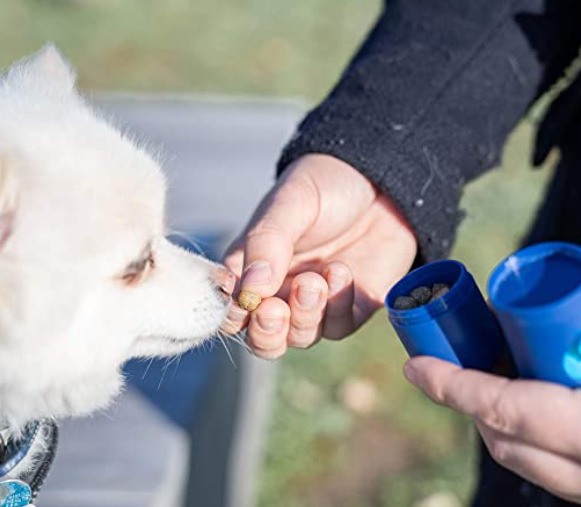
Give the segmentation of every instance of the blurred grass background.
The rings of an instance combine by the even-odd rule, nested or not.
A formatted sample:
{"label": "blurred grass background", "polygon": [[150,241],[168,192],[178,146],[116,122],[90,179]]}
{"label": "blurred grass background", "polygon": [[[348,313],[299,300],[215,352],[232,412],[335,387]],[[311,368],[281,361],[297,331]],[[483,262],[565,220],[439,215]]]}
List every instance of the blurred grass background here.
{"label": "blurred grass background", "polygon": [[[77,66],[83,89],[293,96],[315,103],[332,85],[379,12],[380,0],[295,0],[291,2],[257,0],[0,0],[0,62],[3,66],[38,48],[48,40],[54,41]],[[264,470],[260,482],[260,507],[432,507],[439,498],[439,507],[465,506],[473,483],[475,434],[467,420],[428,402],[402,380],[401,368],[406,356],[381,312],[353,337],[339,344],[325,342],[309,352],[292,352],[283,360]],[[528,166],[533,126],[529,119],[516,130],[506,148],[503,166],[469,187],[463,204],[468,213],[453,255],[468,264],[482,287],[493,265],[514,249],[529,222],[550,170],[531,172]]]}

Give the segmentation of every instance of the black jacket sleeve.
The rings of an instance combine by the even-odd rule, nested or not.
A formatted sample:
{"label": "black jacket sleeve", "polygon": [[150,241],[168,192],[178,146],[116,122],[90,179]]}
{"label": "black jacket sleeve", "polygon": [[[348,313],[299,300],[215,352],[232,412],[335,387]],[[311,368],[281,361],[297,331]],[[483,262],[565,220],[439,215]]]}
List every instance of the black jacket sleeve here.
{"label": "black jacket sleeve", "polygon": [[322,153],[332,155],[354,166],[392,197],[416,232],[423,261],[447,256],[462,215],[459,204],[464,185],[498,163],[507,136],[535,99],[553,83],[577,53],[580,36],[581,2],[576,0],[389,0],[374,29],[326,100],[307,115],[283,152],[278,166],[279,174],[292,161],[306,153]]}

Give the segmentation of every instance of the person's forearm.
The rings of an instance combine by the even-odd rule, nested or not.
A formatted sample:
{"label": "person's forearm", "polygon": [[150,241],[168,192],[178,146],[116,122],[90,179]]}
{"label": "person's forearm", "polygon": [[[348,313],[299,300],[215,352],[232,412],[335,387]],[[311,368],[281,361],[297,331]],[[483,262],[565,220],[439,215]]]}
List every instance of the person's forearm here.
{"label": "person's forearm", "polygon": [[[459,202],[464,184],[498,163],[506,137],[531,104],[555,79],[574,54],[574,25],[569,22],[581,9],[571,0],[558,4],[542,0],[516,1],[496,0],[469,2],[462,0],[388,0],[386,9],[373,31],[328,98],[308,115],[283,153],[279,165],[279,173],[292,161],[307,153],[325,153],[341,159],[365,174],[394,200],[416,232],[424,261],[448,255],[461,216]],[[545,12],[547,2],[554,6],[550,14]]]}

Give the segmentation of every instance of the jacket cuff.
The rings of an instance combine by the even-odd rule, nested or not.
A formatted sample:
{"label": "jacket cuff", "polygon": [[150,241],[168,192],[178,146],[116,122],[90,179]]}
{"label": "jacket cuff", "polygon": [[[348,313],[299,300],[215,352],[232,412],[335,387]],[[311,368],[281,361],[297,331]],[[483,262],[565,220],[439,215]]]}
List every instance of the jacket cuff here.
{"label": "jacket cuff", "polygon": [[[391,131],[386,133],[385,126],[366,123],[362,131],[362,122],[358,120],[353,124],[351,119],[332,114],[321,108],[310,113],[283,151],[277,166],[277,175],[281,174],[289,164],[306,154],[326,154],[342,160],[359,171],[390,197],[414,231],[418,242],[419,252],[416,264],[433,261],[447,257],[455,240],[457,227],[465,214],[458,207],[465,181],[459,171],[452,171],[449,166],[444,174],[439,167],[440,161],[445,160],[445,154],[438,151],[437,144],[418,141],[402,145],[395,143],[393,133],[397,136],[399,125],[387,124]],[[356,139],[349,135],[356,127],[358,134]]]}

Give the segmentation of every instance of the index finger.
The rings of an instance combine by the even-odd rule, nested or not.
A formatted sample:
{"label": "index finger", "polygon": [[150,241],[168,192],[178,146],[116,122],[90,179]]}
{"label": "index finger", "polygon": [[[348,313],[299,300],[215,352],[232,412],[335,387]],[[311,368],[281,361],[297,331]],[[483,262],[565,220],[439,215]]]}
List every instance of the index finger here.
{"label": "index finger", "polygon": [[513,380],[473,370],[460,368],[450,363],[429,357],[418,357],[407,362],[405,370],[406,378],[421,389],[433,400],[475,418],[493,430],[534,446],[581,461],[581,442],[578,437],[578,429],[581,425],[581,392],[552,383],[528,380]]}
{"label": "index finger", "polygon": [[310,229],[317,217],[318,209],[318,193],[308,178],[284,178],[281,182],[265,199],[253,217],[243,240],[244,255],[241,288],[254,292],[263,297],[273,296],[279,291],[288,273],[296,242]]}

